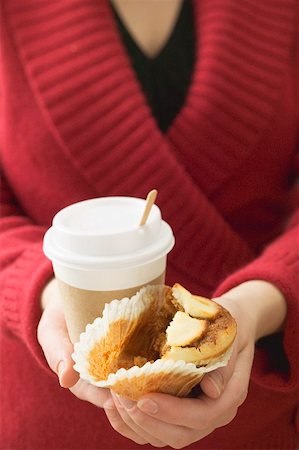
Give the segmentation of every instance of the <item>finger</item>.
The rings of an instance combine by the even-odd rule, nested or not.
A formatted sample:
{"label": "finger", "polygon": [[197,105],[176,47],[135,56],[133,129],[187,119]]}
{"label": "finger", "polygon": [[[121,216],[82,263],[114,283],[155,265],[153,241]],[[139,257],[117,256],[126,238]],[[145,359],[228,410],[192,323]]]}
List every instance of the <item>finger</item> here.
{"label": "finger", "polygon": [[115,405],[113,400],[111,398],[111,402],[105,404],[104,407],[106,415],[113,429],[123,436],[131,440],[140,445],[144,445],[148,442],[137,434],[124,422]]}
{"label": "finger", "polygon": [[199,433],[198,430],[194,430],[182,426],[170,424],[149,416],[140,411],[135,402],[131,402],[119,397],[116,403],[119,402],[118,410],[125,423],[139,435],[148,441],[152,445],[156,447],[163,447],[168,445],[174,448],[182,448],[199,439],[212,431],[206,429],[204,433]]}
{"label": "finger", "polygon": [[95,406],[103,408],[105,403],[108,402],[111,397],[110,390],[97,387],[92,385],[81,379],[73,386],[69,389],[76,397],[83,401],[87,401]]}
{"label": "finger", "polygon": [[206,374],[203,378],[200,384],[201,390],[209,397],[214,399],[219,398],[225,389],[227,385],[229,380],[233,374],[236,362],[238,349],[236,345],[234,345],[233,351],[228,364],[224,367],[218,369]]}
{"label": "finger", "polygon": [[[146,443],[150,443],[152,446],[159,447],[165,447],[166,443],[156,438],[151,432],[147,433],[145,430],[138,426],[138,424],[134,422],[128,413],[126,407],[124,406],[125,404],[130,407],[136,409],[136,402],[132,402],[125,399],[122,399],[118,396],[112,392],[112,395],[114,402],[119,414],[123,421],[131,431],[133,431],[138,438],[142,438]],[[139,411],[140,414],[144,414],[142,413]]]}
{"label": "finger", "polygon": [[215,400],[204,395],[198,399],[178,398],[164,394],[148,394],[138,401],[137,406],[142,411],[154,417],[170,424],[180,425],[200,430],[203,430],[221,425],[221,420],[229,415],[234,416],[238,408],[246,398],[251,368],[253,356],[253,348],[246,347],[243,351],[238,354],[234,372],[227,385],[225,390],[219,399]]}
{"label": "finger", "polygon": [[71,387],[78,381],[79,375],[73,368],[74,363],[71,357],[73,350],[73,346],[69,338],[63,313],[57,304],[47,306],[42,316],[38,327],[37,334],[38,340],[42,348],[50,368],[58,375],[60,383],[62,387]]}

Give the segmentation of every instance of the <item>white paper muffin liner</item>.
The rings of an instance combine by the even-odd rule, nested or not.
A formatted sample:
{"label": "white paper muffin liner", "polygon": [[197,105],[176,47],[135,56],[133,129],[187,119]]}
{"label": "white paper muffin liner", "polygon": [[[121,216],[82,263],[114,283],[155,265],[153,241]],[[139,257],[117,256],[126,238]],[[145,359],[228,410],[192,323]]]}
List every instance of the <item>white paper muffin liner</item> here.
{"label": "white paper muffin liner", "polygon": [[111,387],[119,381],[125,379],[131,379],[137,376],[161,373],[172,373],[178,375],[198,375],[202,376],[207,373],[227,365],[232,353],[232,347],[228,351],[215,361],[208,364],[206,366],[198,367],[193,363],[187,363],[182,360],[176,361],[169,359],[158,359],[153,362],[154,363],[148,362],[142,367],[134,366],[127,370],[122,368],[118,370],[115,374],[109,374],[107,380],[99,381],[93,381],[92,384],[99,387]]}
{"label": "white paper muffin liner", "polygon": [[[89,364],[88,357],[91,350],[101,341],[106,338],[111,324],[121,320],[127,321],[127,328],[123,331],[125,335],[134,331],[137,325],[137,318],[148,309],[154,306],[154,310],[158,311],[163,304],[165,286],[148,286],[143,288],[133,297],[120,300],[114,300],[110,303],[105,305],[102,318],[98,318],[91,324],[87,325],[85,332],[80,334],[80,340],[75,345],[72,357],[75,362],[74,368],[79,373],[81,378],[98,387],[110,388],[123,396],[136,400],[142,395],[149,392],[162,392],[180,396],[186,396],[194,386],[200,382],[204,374],[222,367],[227,364],[232,352],[232,347],[220,357],[203,367],[198,367],[194,364],[180,360],[176,361],[169,359],[158,359],[153,362],[148,362],[141,367],[134,366],[129,369],[120,368],[114,373],[110,373],[105,380],[96,380],[89,372]],[[119,335],[117,339],[122,340],[124,336]]]}
{"label": "white paper muffin liner", "polygon": [[75,362],[74,368],[79,373],[81,378],[88,381],[93,384],[96,382],[89,373],[87,357],[94,346],[97,343],[107,336],[110,325],[118,320],[122,319],[128,321],[128,326],[135,324],[138,317],[155,303],[156,312],[162,306],[164,297],[163,296],[165,286],[148,286],[143,288],[130,298],[124,298],[120,300],[114,300],[106,304],[104,309],[102,318],[97,318],[93,323],[86,326],[85,332],[81,333],[79,341],[74,344],[74,352],[71,356]]}

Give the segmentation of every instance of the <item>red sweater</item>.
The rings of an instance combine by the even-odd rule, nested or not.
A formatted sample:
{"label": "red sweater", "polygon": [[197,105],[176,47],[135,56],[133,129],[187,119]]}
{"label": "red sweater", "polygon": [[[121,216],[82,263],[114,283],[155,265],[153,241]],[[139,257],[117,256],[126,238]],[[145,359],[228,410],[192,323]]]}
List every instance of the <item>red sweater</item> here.
{"label": "red sweater", "polygon": [[294,449],[298,443],[299,425],[295,426],[295,417],[299,418],[299,347],[297,327],[299,315],[299,213],[295,211],[296,138],[299,123],[298,70],[298,2],[294,0],[203,0],[195,2],[196,59],[192,81],[184,106],[165,135],[157,128],[120,38],[107,0],[2,0],[3,6],[1,79],[1,158],[4,174],[3,179],[1,231],[2,235],[1,294],[2,310],[1,359],[3,365],[1,387],[2,425],[2,449],[132,449],[140,447],[113,431],[102,410],[79,400],[58,385],[57,377],[48,369],[36,337],[36,329],[41,313],[39,305],[40,292],[52,273],[51,266],[42,253],[42,238],[56,212],[70,203],[93,197],[111,195],[145,196],[153,186],[159,190],[158,204],[176,236],[176,245],[169,258],[168,283],[178,281],[194,292],[205,295],[218,295],[238,284],[250,279],[265,279],[282,289],[288,304],[288,313],[284,335],[268,338],[257,346],[248,398],[232,423],[193,445],[192,449]]}

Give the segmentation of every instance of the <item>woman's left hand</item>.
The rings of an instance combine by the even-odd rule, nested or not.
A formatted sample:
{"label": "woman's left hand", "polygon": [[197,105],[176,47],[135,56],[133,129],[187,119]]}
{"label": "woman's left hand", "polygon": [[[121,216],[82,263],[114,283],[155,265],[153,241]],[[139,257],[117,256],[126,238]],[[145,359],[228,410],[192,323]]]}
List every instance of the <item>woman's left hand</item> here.
{"label": "woman's left hand", "polygon": [[136,403],[119,397],[113,393],[114,406],[111,401],[111,409],[105,409],[108,418],[113,428],[124,436],[140,444],[147,443],[157,447],[169,446],[180,449],[208,435],[214,430],[227,424],[233,420],[239,407],[244,401],[247,395],[248,387],[253,359],[255,338],[255,323],[251,323],[248,317],[238,303],[228,297],[224,297],[216,300],[229,310],[237,322],[238,332],[231,358],[227,366],[219,369],[206,375],[201,382],[202,393],[199,398],[194,399],[188,398],[179,398],[164,394],[150,394],[146,395]]}

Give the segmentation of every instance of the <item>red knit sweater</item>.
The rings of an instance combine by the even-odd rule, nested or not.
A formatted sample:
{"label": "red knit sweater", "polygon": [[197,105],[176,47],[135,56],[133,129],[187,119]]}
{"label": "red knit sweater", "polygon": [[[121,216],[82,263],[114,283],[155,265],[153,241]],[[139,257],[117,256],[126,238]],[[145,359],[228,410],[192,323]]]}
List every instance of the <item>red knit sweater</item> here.
{"label": "red knit sweater", "polygon": [[159,131],[121,42],[108,1],[104,0],[2,0],[1,118],[1,159],[4,172],[1,215],[2,257],[1,272],[2,360],[1,403],[2,408],[1,449],[133,449],[139,447],[112,430],[102,410],[75,398],[70,392],[59,387],[57,379],[48,368],[36,339],[36,329],[40,316],[39,298],[41,290],[52,273],[51,266],[42,253],[42,238],[55,213],[68,204],[92,197],[111,195],[145,196],[153,186],[159,190],[158,204],[176,236],[176,245],[169,258],[168,283],[178,281],[195,292],[205,295],[218,295],[247,279],[263,279],[274,283],[282,290],[288,303],[288,314],[284,334],[267,339],[257,347],[248,398],[232,423],[193,445],[192,449],[294,449],[298,443],[299,425],[295,426],[295,417],[299,418],[299,339],[296,329],[299,318],[299,214],[295,212],[296,139],[299,121],[298,74],[298,2],[294,0],[195,0],[196,60],[192,81],[184,106],[165,135]]}

